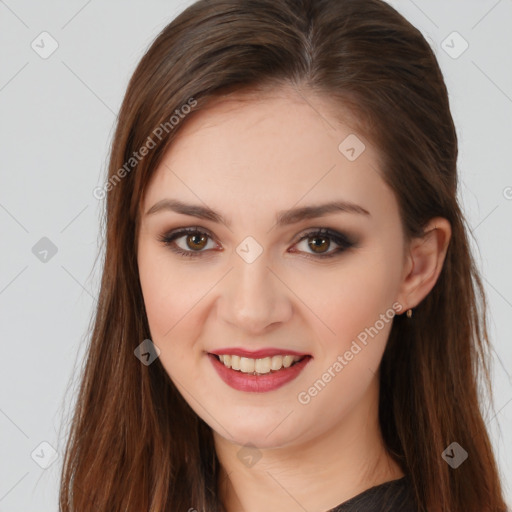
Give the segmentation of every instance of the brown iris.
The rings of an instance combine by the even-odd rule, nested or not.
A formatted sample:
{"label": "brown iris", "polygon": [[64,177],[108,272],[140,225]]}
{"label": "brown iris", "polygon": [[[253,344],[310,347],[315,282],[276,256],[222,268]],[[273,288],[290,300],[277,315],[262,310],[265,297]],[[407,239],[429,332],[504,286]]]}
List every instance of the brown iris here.
{"label": "brown iris", "polygon": [[191,249],[195,249],[199,250],[203,248],[206,245],[208,237],[206,235],[197,233],[195,233],[188,235],[186,239],[187,243],[187,244]]}
{"label": "brown iris", "polygon": [[308,243],[308,244],[313,251],[318,253],[325,252],[321,250],[322,249],[328,249],[329,245],[329,239],[327,238],[315,236],[311,239],[314,240],[322,240],[321,244],[313,243]]}

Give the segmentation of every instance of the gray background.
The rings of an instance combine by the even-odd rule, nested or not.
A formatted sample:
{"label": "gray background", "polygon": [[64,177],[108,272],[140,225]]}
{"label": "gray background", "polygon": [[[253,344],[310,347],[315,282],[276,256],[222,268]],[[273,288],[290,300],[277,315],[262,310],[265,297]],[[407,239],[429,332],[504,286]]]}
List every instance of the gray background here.
{"label": "gray background", "polygon": [[[33,1],[0,0],[0,114],[1,118],[0,219],[2,246],[0,253],[0,322],[2,351],[0,361],[0,512],[57,510],[58,484],[66,431],[65,421],[74,402],[75,385],[73,380],[84,353],[88,327],[98,291],[100,264],[94,266],[101,234],[99,219],[103,203],[91,194],[105,177],[108,149],[117,112],[130,75],[150,42],[171,19],[191,2],[161,1]],[[449,89],[451,105],[460,140],[461,199],[475,240],[473,247],[483,275],[490,306],[490,331],[494,347],[494,384],[496,409],[485,414],[499,461],[508,500],[512,502],[512,347],[508,325],[512,310],[512,245],[510,223],[512,215],[512,177],[509,153],[512,138],[512,0],[462,0],[454,1],[398,0],[390,3],[423,32],[436,52]],[[53,44],[59,47],[49,56]]]}

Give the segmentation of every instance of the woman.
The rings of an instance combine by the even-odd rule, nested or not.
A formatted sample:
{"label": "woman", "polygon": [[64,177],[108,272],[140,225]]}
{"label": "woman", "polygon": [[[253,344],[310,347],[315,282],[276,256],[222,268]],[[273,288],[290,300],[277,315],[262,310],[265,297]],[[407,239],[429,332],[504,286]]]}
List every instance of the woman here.
{"label": "woman", "polygon": [[265,511],[505,511],[496,464],[479,406],[478,376],[488,377],[488,349],[483,288],[469,248],[464,218],[457,202],[457,139],[445,85],[437,61],[423,35],[382,0],[210,0],[195,2],[162,31],[142,59],[128,85],[112,146],[109,176],[106,185],[106,252],[98,308],[63,470],[60,503],[62,511]]}

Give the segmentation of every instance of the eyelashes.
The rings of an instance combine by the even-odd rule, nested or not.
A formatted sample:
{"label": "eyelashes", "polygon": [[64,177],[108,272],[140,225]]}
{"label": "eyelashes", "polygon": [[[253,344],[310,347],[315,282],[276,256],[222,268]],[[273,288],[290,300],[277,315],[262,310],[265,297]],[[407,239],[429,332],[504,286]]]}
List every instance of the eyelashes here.
{"label": "eyelashes", "polygon": [[[307,249],[313,252],[305,252],[305,256],[315,259],[324,259],[333,257],[355,246],[357,242],[348,235],[328,228],[316,228],[300,235],[299,239],[294,243],[294,247],[304,241]],[[210,233],[206,230],[195,227],[191,228],[183,228],[161,235],[158,239],[161,243],[179,256],[196,258],[203,257],[205,252],[210,249],[215,248],[216,245]],[[196,246],[197,250],[180,248],[175,242],[181,238],[185,238],[185,247],[189,243]],[[317,252],[311,248],[309,241],[316,242],[311,246],[321,249]],[[334,250],[330,250],[333,242],[337,245]],[[214,247],[207,247],[209,242],[213,243]],[[304,250],[294,250],[290,252],[304,252]],[[325,246],[327,246],[326,252],[321,250]]]}

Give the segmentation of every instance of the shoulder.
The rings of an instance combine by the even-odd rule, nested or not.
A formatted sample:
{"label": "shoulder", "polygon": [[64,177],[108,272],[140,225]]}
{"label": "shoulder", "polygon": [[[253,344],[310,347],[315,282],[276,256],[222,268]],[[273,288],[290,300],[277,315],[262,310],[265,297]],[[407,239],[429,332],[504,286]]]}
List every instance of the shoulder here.
{"label": "shoulder", "polygon": [[412,490],[409,480],[405,477],[381,484],[368,489],[331,510],[328,512],[417,512],[417,506],[413,497]]}

